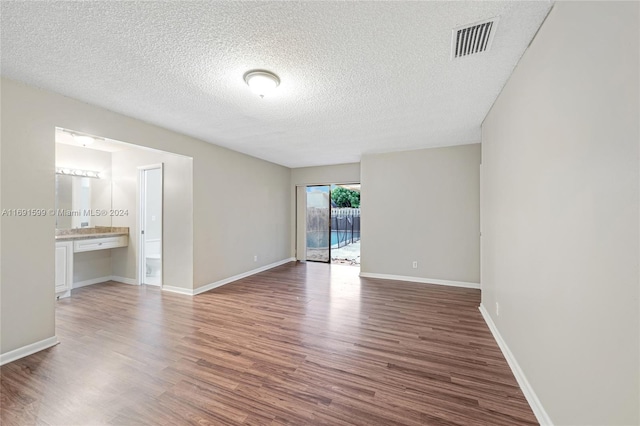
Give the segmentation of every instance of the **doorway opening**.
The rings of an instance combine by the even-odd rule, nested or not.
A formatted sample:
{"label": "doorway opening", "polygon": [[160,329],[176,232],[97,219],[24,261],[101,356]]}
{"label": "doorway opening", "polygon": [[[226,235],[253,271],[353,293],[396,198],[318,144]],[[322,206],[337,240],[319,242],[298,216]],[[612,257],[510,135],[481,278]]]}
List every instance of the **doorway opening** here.
{"label": "doorway opening", "polygon": [[350,185],[332,185],[331,197],[333,205],[331,211],[331,262],[335,264],[344,264],[358,266],[360,265],[360,236],[361,232],[360,217],[360,184],[354,184]]}
{"label": "doorway opening", "polygon": [[331,185],[311,185],[300,187],[297,192],[298,196],[298,224],[297,228],[298,236],[298,260],[360,266],[360,184],[333,184]]}
{"label": "doorway opening", "polygon": [[140,279],[140,284],[144,284],[158,286],[162,286],[162,268],[163,202],[163,163],[138,167],[139,173],[139,192],[140,196],[139,211],[140,247],[139,251]]}

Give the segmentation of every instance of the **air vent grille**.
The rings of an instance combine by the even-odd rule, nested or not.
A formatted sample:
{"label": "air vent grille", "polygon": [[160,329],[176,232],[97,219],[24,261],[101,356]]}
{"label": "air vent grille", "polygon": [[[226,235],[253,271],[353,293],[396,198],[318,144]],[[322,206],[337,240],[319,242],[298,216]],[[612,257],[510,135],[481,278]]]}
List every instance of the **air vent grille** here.
{"label": "air vent grille", "polygon": [[491,46],[498,20],[498,18],[492,18],[492,19],[457,28],[453,30],[452,47],[452,59],[464,57],[487,51]]}

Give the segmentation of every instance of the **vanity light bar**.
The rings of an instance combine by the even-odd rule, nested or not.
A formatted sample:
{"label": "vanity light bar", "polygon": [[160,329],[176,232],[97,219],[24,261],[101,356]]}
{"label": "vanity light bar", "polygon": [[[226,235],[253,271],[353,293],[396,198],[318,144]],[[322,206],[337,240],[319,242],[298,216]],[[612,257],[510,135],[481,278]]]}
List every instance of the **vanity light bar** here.
{"label": "vanity light bar", "polygon": [[101,177],[100,172],[76,169],[64,168],[56,168],[56,174],[68,175],[75,176],[83,177],[94,178],[100,179]]}

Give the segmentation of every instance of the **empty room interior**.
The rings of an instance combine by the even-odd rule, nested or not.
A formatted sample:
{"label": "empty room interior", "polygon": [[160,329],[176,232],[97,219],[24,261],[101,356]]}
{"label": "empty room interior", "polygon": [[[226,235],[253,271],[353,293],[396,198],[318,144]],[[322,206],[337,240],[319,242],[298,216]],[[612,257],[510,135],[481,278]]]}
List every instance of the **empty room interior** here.
{"label": "empty room interior", "polygon": [[0,424],[5,425],[318,425],[639,425],[640,414],[640,2],[535,1],[264,2],[206,1],[140,2],[2,1],[0,5],[0,211]]}

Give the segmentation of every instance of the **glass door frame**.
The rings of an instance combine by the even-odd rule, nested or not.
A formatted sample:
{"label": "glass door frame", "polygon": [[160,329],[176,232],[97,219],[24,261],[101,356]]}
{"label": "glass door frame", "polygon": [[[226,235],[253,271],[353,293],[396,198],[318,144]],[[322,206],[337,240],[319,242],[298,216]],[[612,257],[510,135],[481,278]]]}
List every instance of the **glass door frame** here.
{"label": "glass door frame", "polygon": [[305,257],[306,261],[331,264],[331,244],[332,230],[331,226],[332,220],[332,211],[331,198],[332,184],[315,184],[311,185],[305,185],[306,199],[305,211],[305,215],[307,214],[308,204],[308,195],[309,193],[308,188],[320,187],[324,188],[328,188],[328,217],[327,234],[328,256],[327,260],[318,260],[310,259],[308,255],[308,220],[306,221],[305,248],[306,252]]}

